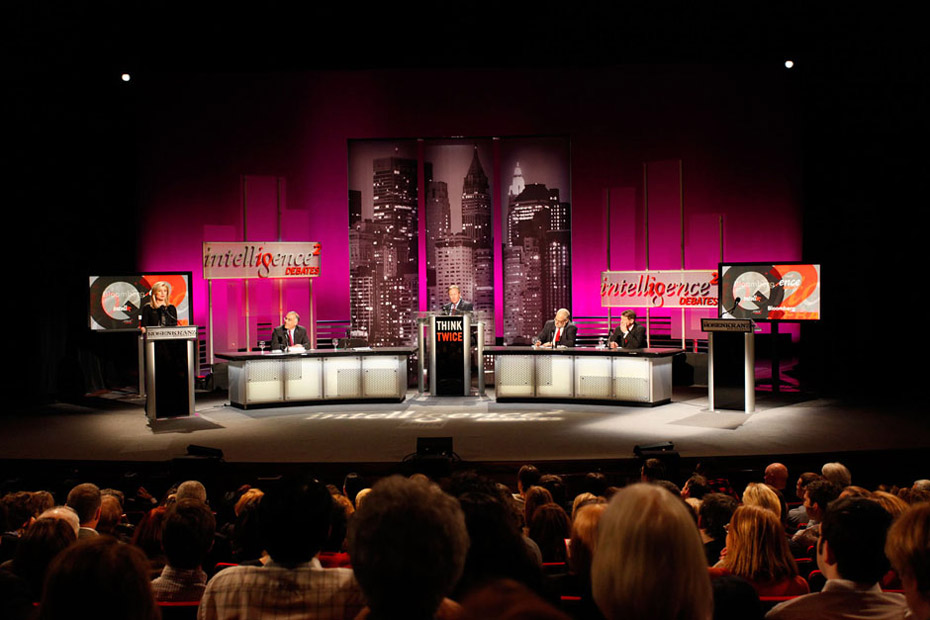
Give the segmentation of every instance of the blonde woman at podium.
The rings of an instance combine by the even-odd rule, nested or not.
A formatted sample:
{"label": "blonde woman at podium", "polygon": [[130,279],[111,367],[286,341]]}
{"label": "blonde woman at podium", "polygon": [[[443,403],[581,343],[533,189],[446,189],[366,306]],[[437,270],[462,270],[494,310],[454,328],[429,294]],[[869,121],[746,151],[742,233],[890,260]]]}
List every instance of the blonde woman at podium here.
{"label": "blonde woman at podium", "polygon": [[167,282],[163,281],[159,281],[152,285],[149,302],[143,305],[140,324],[140,330],[145,333],[145,327],[174,326],[178,325],[178,320],[177,309],[168,302],[169,287]]}

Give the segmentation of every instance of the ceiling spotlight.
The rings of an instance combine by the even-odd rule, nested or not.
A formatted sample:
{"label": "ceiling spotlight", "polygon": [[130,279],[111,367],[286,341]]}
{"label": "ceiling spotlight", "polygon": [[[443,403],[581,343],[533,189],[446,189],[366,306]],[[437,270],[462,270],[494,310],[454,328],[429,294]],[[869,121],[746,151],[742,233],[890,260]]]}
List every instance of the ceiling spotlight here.
{"label": "ceiling spotlight", "polygon": [[791,60],[786,60],[784,64],[785,67],[789,69],[793,68],[794,64],[795,63]]}
{"label": "ceiling spotlight", "polygon": [[122,81],[127,82],[131,81],[131,77],[129,73],[123,73],[121,76]]}

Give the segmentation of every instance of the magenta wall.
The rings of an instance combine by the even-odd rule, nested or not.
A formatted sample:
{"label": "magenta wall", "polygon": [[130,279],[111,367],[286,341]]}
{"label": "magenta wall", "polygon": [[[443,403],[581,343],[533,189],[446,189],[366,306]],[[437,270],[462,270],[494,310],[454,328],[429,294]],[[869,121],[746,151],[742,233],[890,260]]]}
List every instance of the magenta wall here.
{"label": "magenta wall", "polygon": [[[141,270],[193,270],[196,323],[206,324],[206,288],[200,273],[201,242],[242,237],[241,175],[285,177],[285,209],[279,216],[275,200],[249,198],[248,239],[257,240],[277,235],[279,223],[283,240],[315,240],[324,243],[323,275],[313,283],[318,319],[348,319],[347,139],[355,138],[401,138],[467,136],[568,135],[572,145],[574,314],[603,314],[597,295],[600,271],[607,267],[606,190],[611,196],[611,269],[630,269],[646,267],[644,182],[649,194],[649,267],[678,269],[681,265],[678,160],[682,161],[686,269],[715,267],[719,257],[718,218],[723,217],[725,260],[801,260],[800,156],[794,87],[788,72],[753,67],[719,70],[712,67],[629,67],[591,70],[489,70],[330,72],[252,76],[155,75],[140,81],[137,120],[143,216],[138,261]],[[217,322],[238,322],[242,314],[237,290],[214,287]],[[253,298],[252,312],[275,322],[280,308],[276,291]],[[305,305],[306,285],[287,285],[283,294],[287,307]],[[223,337],[241,342],[241,327],[233,326]],[[644,181],[643,163],[648,161],[648,181]]]}

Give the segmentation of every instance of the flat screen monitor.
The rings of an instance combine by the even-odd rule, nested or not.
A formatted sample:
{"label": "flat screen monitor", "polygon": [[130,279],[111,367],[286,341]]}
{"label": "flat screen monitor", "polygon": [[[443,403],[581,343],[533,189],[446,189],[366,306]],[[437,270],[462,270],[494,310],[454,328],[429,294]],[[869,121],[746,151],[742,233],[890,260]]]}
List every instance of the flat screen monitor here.
{"label": "flat screen monitor", "polygon": [[115,276],[89,276],[89,328],[96,331],[134,330],[139,328],[141,308],[150,301],[152,285],[162,280],[168,284],[168,302],[177,308],[179,325],[192,325],[191,272],[162,272],[155,274],[138,274]]}
{"label": "flat screen monitor", "polygon": [[791,262],[761,263],[720,263],[719,268],[718,314],[722,318],[752,319],[758,321],[815,321],[821,318],[820,280],[821,268],[819,264]]}

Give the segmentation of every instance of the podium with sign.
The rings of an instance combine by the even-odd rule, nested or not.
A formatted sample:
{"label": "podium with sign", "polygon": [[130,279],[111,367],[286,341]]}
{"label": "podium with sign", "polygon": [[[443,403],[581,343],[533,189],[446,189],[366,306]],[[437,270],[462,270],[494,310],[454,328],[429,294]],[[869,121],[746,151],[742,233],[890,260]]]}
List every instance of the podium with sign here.
{"label": "podium with sign", "polygon": [[746,319],[703,318],[702,323],[702,331],[708,334],[709,349],[708,384],[709,409],[741,409],[748,413],[753,413],[755,405],[754,333],[752,320]]}
{"label": "podium with sign", "polygon": [[431,394],[435,396],[469,396],[471,387],[471,317],[467,314],[461,315],[434,315],[429,318],[430,335],[430,365],[429,370]]}
{"label": "podium with sign", "polygon": [[189,416],[194,413],[194,399],[195,357],[194,344],[197,339],[197,326],[172,326],[170,327],[147,327],[144,337],[146,405],[146,415],[152,421],[159,419]]}

